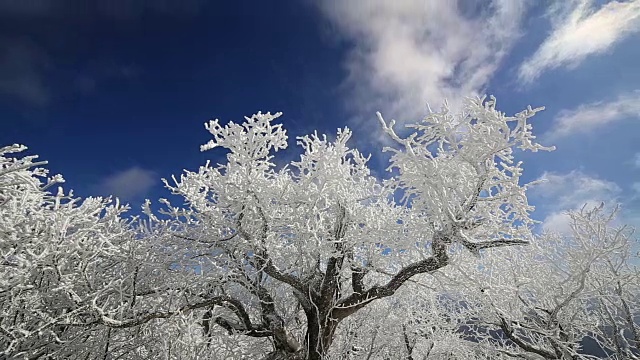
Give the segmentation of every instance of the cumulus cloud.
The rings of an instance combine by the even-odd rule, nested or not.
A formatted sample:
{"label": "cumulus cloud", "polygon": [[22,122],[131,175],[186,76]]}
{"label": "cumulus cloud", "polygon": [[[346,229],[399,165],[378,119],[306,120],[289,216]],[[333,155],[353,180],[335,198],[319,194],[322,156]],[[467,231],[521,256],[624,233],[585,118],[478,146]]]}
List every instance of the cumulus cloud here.
{"label": "cumulus cloud", "polygon": [[353,46],[345,64],[350,76],[346,83],[353,92],[349,104],[356,104],[351,110],[360,115],[373,115],[375,110],[382,110],[401,121],[414,120],[425,113],[427,103],[438,107],[446,97],[453,108],[462,98],[482,91],[520,34],[520,23],[526,9],[524,1],[496,0],[487,2],[488,6],[481,6],[475,1],[373,0],[324,0],[320,2],[322,11],[338,30]]}
{"label": "cumulus cloud", "polygon": [[611,123],[632,117],[640,118],[640,90],[634,92],[620,95],[617,99],[611,102],[598,102],[582,105],[575,109],[561,111],[555,120],[554,125],[550,131],[551,137],[556,138],[562,137],[577,132],[586,133]]}
{"label": "cumulus cloud", "polygon": [[590,55],[606,52],[615,44],[626,37],[640,30],[640,0],[624,1],[625,2],[612,1],[605,4],[596,10],[592,0],[559,1],[549,8],[548,14],[551,19],[553,29],[550,34],[531,57],[522,64],[519,69],[519,78],[526,82],[531,82],[541,75],[545,71],[560,67],[574,68]]}
{"label": "cumulus cloud", "polygon": [[104,179],[98,186],[101,192],[105,193],[107,195],[113,195],[125,200],[131,200],[143,196],[157,183],[158,183],[156,173],[136,166],[126,170],[118,172]]}
{"label": "cumulus cloud", "polygon": [[616,183],[590,176],[577,170],[564,174],[545,172],[541,177],[545,182],[532,188],[530,192],[532,199],[536,200],[537,208],[543,210],[547,215],[543,221],[543,229],[565,233],[570,233],[570,219],[565,213],[566,211],[579,209],[586,205],[590,209],[604,202],[608,207],[616,205],[622,190]]}

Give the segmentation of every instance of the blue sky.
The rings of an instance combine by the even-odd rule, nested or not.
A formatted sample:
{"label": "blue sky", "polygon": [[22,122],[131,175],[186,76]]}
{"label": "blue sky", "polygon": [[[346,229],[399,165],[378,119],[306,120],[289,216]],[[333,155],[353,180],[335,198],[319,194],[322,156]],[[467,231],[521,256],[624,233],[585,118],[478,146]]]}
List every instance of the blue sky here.
{"label": "blue sky", "polygon": [[[281,112],[293,146],[295,137],[314,131],[334,133],[338,127],[350,126],[355,131],[353,146],[376,155],[383,142],[375,112],[402,122],[414,121],[426,113],[426,103],[437,109],[446,97],[454,109],[465,95],[495,94],[500,109],[510,115],[530,105],[547,107],[532,123],[543,144],[558,146],[553,153],[523,154],[526,182],[542,177],[550,180],[531,192],[531,203],[539,208],[533,216],[555,230],[567,229],[561,211],[602,200],[623,205],[622,221],[640,226],[640,60],[640,1],[598,1],[576,0],[542,1],[484,0],[480,1],[292,0],[282,1],[118,0],[0,0],[0,144],[21,143],[50,163],[51,171],[63,173],[70,187],[80,196],[116,194],[138,208],[143,198],[167,197],[159,178],[196,168],[208,159],[219,161],[219,153],[199,153],[199,146],[210,140],[202,124],[212,118],[237,121],[258,111]],[[381,174],[386,158],[375,155],[370,165]],[[282,160],[292,159],[298,152],[294,145]]]}

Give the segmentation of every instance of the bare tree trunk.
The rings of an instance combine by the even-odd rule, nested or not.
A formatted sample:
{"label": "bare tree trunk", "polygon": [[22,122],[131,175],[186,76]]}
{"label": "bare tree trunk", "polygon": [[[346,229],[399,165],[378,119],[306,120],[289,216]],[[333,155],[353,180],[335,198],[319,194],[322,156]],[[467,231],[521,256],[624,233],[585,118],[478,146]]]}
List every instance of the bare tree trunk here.
{"label": "bare tree trunk", "polygon": [[333,341],[335,332],[340,321],[340,320],[331,317],[329,313],[325,312],[320,313],[317,311],[306,312],[308,326],[305,341],[306,360],[320,360],[324,358]]}

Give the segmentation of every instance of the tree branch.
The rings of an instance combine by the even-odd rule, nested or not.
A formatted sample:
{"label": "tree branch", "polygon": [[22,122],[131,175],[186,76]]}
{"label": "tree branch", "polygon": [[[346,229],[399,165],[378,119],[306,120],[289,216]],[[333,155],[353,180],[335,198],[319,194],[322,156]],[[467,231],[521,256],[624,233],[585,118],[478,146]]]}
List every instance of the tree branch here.
{"label": "tree branch", "polygon": [[269,337],[273,335],[271,331],[264,326],[252,326],[251,328],[247,328],[246,326],[222,317],[216,317],[214,321],[217,324],[227,330],[230,335],[236,334],[240,334],[252,337]]}
{"label": "tree branch", "polygon": [[540,355],[546,359],[555,359],[556,355],[555,351],[551,351],[544,349],[539,348],[527,343],[518,337],[514,332],[512,328],[504,317],[500,317],[500,327],[506,336],[523,350]]}
{"label": "tree branch", "polygon": [[364,283],[363,281],[365,276],[367,272],[365,269],[354,267],[351,268],[352,274],[352,288],[354,293],[360,294],[364,292]]}
{"label": "tree branch", "polygon": [[337,217],[334,228],[333,241],[334,239],[335,248],[337,252],[337,256],[332,256],[328,261],[326,272],[323,277],[320,294],[321,304],[330,304],[333,297],[337,296],[339,277],[339,273],[343,264],[345,256],[344,245],[342,241],[346,232],[346,228],[347,216],[345,207],[341,205],[338,205]]}
{"label": "tree branch", "polygon": [[227,296],[217,296],[192,304],[185,305],[174,311],[159,312],[149,313],[134,319],[123,321],[114,319],[107,316],[96,304],[94,299],[93,308],[99,315],[98,322],[106,326],[113,328],[128,328],[141,325],[155,319],[169,318],[178,314],[216,305],[224,307],[232,311],[242,320],[244,324],[250,324],[249,317],[241,303],[237,300]]}
{"label": "tree branch", "polygon": [[375,300],[393,295],[402,285],[412,277],[418,274],[427,273],[431,273],[447,265],[449,260],[446,247],[447,237],[439,234],[432,239],[432,250],[434,255],[422,260],[409,265],[400,270],[388,283],[382,286],[375,286],[366,291],[352,294],[338,303],[332,312],[332,316],[339,319],[345,318]]}
{"label": "tree branch", "polygon": [[[259,270],[263,270],[268,275],[278,280],[291,286],[295,289],[303,293],[306,293],[306,288],[298,278],[292,275],[281,272],[273,263],[266,249],[266,237],[268,233],[268,223],[267,218],[259,203],[257,196],[253,193],[257,205],[256,207],[258,215],[261,219],[262,223],[260,238],[260,249],[256,254],[256,258],[258,261]],[[241,212],[238,217],[237,224],[240,235],[248,241],[250,241],[251,237],[248,232],[242,228],[242,220],[244,217],[244,212]]]}

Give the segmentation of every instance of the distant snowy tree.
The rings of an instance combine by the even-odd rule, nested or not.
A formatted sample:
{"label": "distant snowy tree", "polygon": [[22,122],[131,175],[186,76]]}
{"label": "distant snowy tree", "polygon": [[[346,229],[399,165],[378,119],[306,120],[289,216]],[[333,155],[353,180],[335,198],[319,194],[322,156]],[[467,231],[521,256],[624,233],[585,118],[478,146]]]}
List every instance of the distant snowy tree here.
{"label": "distant snowy tree", "polygon": [[126,286],[126,271],[133,247],[134,232],[120,216],[127,208],[117,202],[110,204],[110,199],[90,198],[81,201],[59,188],[53,195],[47,190],[64,181],[60,174],[47,179],[47,170],[39,167],[47,162],[34,162],[36,155],[13,159],[7,155],[24,151],[27,147],[15,145],[0,149],[0,333],[0,348],[4,357],[37,359],[45,356],[63,358],[79,356],[78,350],[92,348],[96,341],[104,345],[104,332],[94,326],[101,322],[95,308],[97,299],[104,298],[109,302],[120,305],[124,299],[120,298]]}
{"label": "distant snowy tree", "polygon": [[470,302],[475,312],[469,312],[470,324],[480,331],[475,334],[479,338],[492,338],[501,343],[501,351],[514,356],[537,356],[547,359],[567,359],[588,358],[583,347],[585,343],[592,343],[592,349],[602,355],[613,352],[618,359],[638,359],[638,323],[632,319],[639,315],[640,300],[637,253],[633,252],[636,242],[629,227],[616,227],[611,224],[618,209],[608,212],[600,207],[569,211],[572,233],[567,235],[544,233],[537,237],[529,246],[509,249],[496,249],[477,264],[466,262],[451,267],[450,277],[465,280],[457,283],[449,282],[450,288],[441,291],[458,292],[460,297]]}

